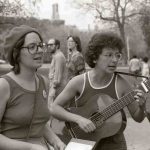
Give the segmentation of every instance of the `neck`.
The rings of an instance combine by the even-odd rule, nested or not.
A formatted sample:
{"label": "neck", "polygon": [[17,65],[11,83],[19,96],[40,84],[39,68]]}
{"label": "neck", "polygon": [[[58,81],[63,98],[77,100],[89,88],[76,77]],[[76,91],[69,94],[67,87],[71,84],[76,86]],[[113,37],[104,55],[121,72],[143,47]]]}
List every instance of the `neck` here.
{"label": "neck", "polygon": [[100,71],[100,72],[95,69],[92,69],[90,72],[90,78],[93,84],[94,84],[102,86],[108,84],[112,78],[113,74],[111,74],[103,72]]}
{"label": "neck", "polygon": [[76,53],[77,51],[76,47],[75,46],[72,50],[71,48],[71,53]]}
{"label": "neck", "polygon": [[36,72],[36,70],[32,69],[28,69],[22,66],[21,69],[20,74],[18,76],[22,79],[28,81],[34,81]]}
{"label": "neck", "polygon": [[56,49],[55,54],[60,51],[60,49]]}

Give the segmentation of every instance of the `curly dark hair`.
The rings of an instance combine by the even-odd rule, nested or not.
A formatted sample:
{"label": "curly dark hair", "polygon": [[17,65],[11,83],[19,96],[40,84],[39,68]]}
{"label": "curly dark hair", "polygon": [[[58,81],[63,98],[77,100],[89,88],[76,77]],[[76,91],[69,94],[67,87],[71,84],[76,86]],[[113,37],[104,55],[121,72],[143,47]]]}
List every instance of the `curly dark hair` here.
{"label": "curly dark hair", "polygon": [[85,58],[88,65],[92,68],[96,67],[95,66],[95,62],[98,58],[99,56],[102,52],[103,48],[107,47],[112,48],[117,48],[119,51],[121,53],[124,46],[123,42],[120,37],[116,34],[111,32],[105,32],[101,33],[98,33],[94,34],[88,44],[88,46],[85,54]]}
{"label": "curly dark hair", "polygon": [[71,35],[67,37],[67,40],[70,38],[74,39],[73,40],[77,45],[77,51],[81,52],[82,51],[81,42],[80,38],[77,36],[73,36]]}

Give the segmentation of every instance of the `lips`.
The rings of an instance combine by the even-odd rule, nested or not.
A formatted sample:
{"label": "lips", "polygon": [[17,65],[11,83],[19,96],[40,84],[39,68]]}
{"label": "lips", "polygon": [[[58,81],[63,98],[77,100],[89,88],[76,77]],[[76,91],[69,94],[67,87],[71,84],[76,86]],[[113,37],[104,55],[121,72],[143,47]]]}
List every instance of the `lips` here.
{"label": "lips", "polygon": [[42,60],[42,57],[40,55],[39,57],[35,57],[34,60]]}
{"label": "lips", "polygon": [[107,66],[110,68],[115,69],[117,67],[115,66]]}

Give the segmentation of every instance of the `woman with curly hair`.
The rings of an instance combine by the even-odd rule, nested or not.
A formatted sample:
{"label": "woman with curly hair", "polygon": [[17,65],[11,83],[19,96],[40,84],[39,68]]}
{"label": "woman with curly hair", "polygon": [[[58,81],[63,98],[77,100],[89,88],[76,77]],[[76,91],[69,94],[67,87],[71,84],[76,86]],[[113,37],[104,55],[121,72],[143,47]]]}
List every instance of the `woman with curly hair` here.
{"label": "woman with curly hair", "polygon": [[81,52],[82,52],[81,42],[79,37],[77,36],[69,36],[67,39],[68,53],[68,57],[67,66],[68,70],[67,79],[69,81],[71,79],[75,76],[81,74],[85,72],[85,64],[83,56]]}
{"label": "woman with curly hair", "polygon": [[[115,72],[118,63],[121,58],[122,54],[123,44],[122,40],[116,34],[109,32],[105,33],[98,33],[93,36],[90,41],[86,53],[86,61],[92,69],[85,73],[75,77],[69,82],[63,91],[56,99],[51,108],[51,113],[56,117],[63,120],[76,123],[80,129],[81,134],[78,138],[98,141],[95,148],[97,150],[127,150],[126,142],[123,133],[126,123],[126,118],[125,113],[123,109],[126,105],[131,115],[135,121],[140,122],[144,119],[145,115],[144,114],[145,96],[143,91],[138,89],[135,90],[134,94],[130,96],[128,94],[128,101],[124,97],[124,101],[125,105],[121,107],[122,101],[118,104],[116,100],[126,95],[131,89],[130,85],[128,83],[125,79]],[[75,99],[75,105],[74,112],[67,111],[64,108],[68,102],[70,102]],[[122,125],[118,127],[117,132],[111,133],[118,125],[119,121]],[[101,113],[102,120],[99,121]],[[121,117],[116,117],[119,113]],[[100,123],[105,121],[102,125],[102,127]],[[115,103],[114,107],[111,105]],[[109,118],[110,113],[112,117]],[[74,131],[73,135],[77,133]],[[76,127],[71,129],[75,130]],[[131,102],[127,104],[127,101]],[[102,128],[96,128],[100,126]],[[112,119],[111,121],[108,119]],[[114,113],[119,112],[116,114]]]}

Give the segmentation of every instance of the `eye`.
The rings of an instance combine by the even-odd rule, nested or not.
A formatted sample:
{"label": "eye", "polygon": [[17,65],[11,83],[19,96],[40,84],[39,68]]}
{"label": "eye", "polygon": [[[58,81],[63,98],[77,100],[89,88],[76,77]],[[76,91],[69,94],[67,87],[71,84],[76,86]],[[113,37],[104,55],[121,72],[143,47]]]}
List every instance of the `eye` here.
{"label": "eye", "polygon": [[116,58],[120,59],[122,56],[122,54],[120,53],[116,53]]}
{"label": "eye", "polygon": [[31,44],[27,47],[31,50],[32,50],[36,49],[37,45],[34,43]]}
{"label": "eye", "polygon": [[44,43],[39,43],[37,46],[41,48],[44,46]]}
{"label": "eye", "polygon": [[104,56],[111,57],[112,57],[112,54],[107,54]]}

